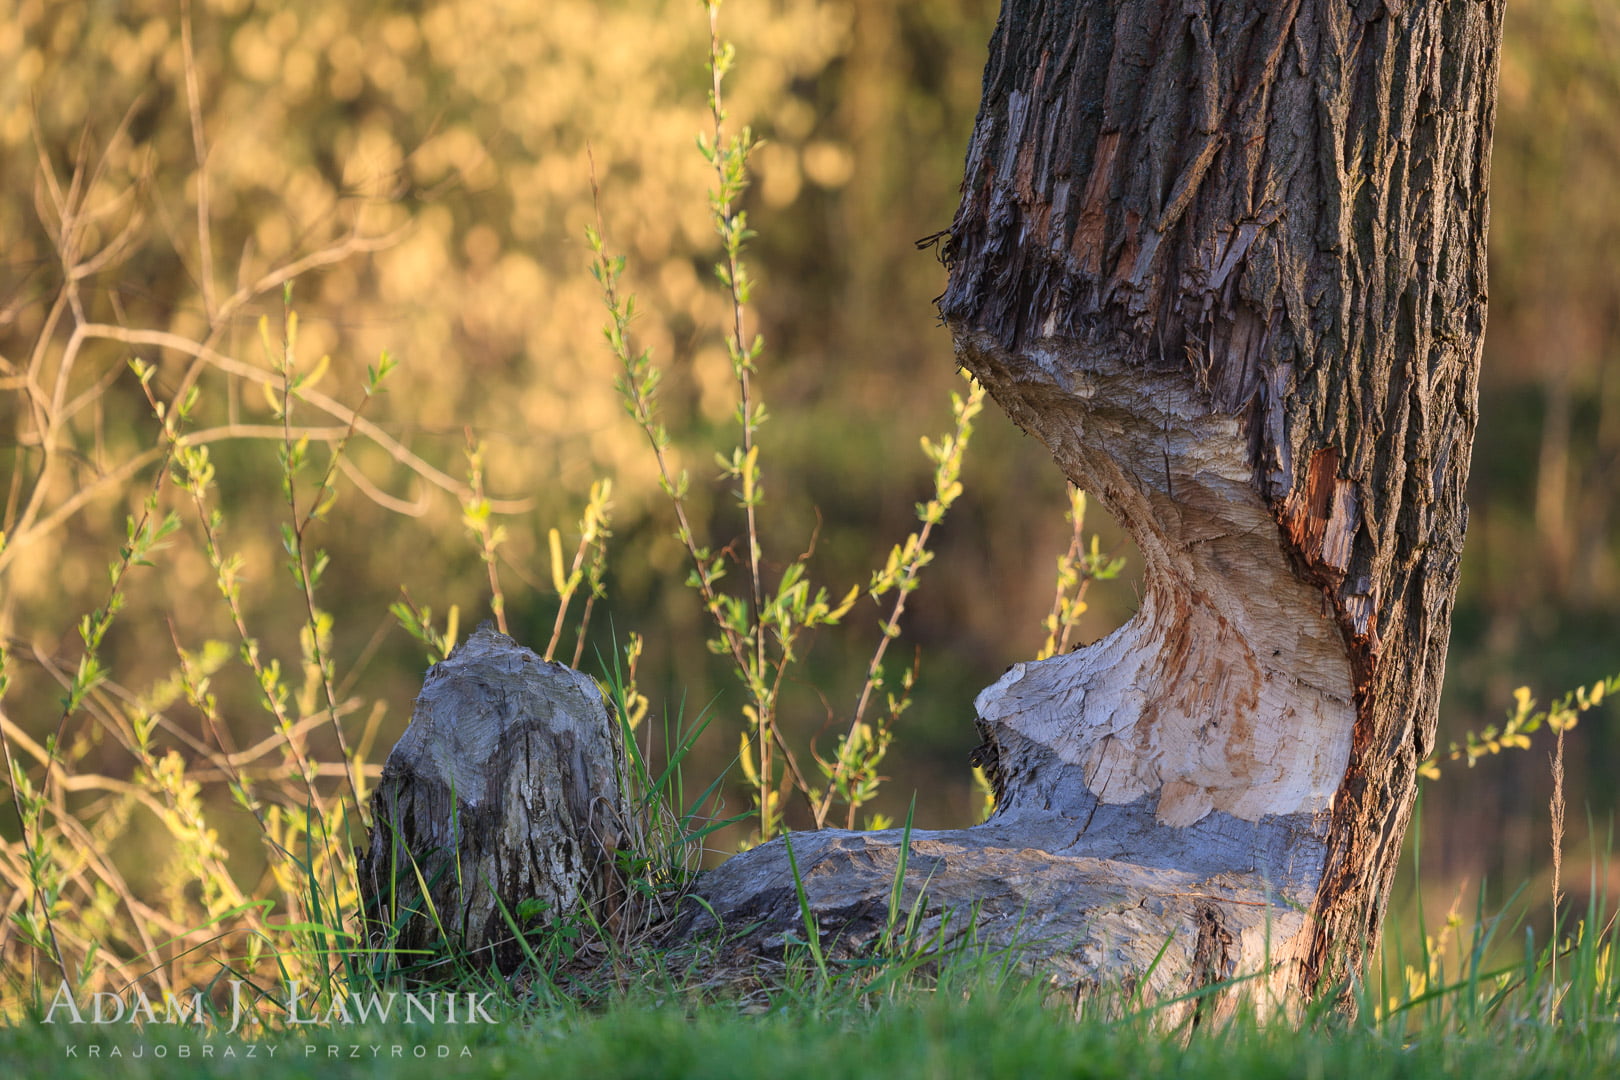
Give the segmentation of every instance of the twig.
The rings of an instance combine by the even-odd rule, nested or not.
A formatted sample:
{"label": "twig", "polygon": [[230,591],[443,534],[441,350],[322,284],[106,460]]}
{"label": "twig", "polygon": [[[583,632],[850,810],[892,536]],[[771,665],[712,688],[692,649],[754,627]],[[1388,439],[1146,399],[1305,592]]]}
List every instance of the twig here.
{"label": "twig", "polygon": [[200,92],[193,43],[191,0],[181,0],[181,38],[183,67],[193,148],[197,167],[195,176],[197,195],[196,215],[199,246],[199,275],[204,307],[210,326],[216,325],[215,274],[212,249],[210,204],[207,168],[207,156],[200,103]]}

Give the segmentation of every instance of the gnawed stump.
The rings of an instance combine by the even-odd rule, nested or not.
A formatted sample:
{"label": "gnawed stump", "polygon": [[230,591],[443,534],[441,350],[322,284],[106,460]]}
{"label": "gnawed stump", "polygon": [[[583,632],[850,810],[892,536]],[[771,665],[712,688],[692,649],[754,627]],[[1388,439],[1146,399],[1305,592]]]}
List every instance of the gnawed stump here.
{"label": "gnawed stump", "polygon": [[360,862],[360,881],[370,947],[391,949],[394,968],[430,976],[435,961],[450,951],[509,973],[525,956],[513,926],[524,928],[587,911],[598,924],[610,929],[621,914],[625,889],[614,858],[632,824],[623,799],[621,740],[596,683],[568,666],[547,661],[486,625],[429,671],[405,733],[390,753],[371,803],[373,821],[369,850]]}

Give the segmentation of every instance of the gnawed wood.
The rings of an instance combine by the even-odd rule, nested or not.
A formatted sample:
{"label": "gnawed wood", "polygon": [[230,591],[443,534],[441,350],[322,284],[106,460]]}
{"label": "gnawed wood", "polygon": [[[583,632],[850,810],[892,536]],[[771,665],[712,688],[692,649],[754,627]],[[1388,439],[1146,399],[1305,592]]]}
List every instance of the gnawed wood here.
{"label": "gnawed wood", "polygon": [[[1351,670],[1342,635],[1319,591],[1296,577],[1275,518],[1251,487],[1245,440],[1236,418],[1209,412],[1196,388],[1174,373],[1144,371],[1103,350],[1080,351],[1051,340],[1012,354],[984,337],[958,331],[959,356],[993,389],[1014,420],[1045,441],[1067,474],[1108,503],[1142,550],[1146,591],[1138,615],[1109,637],[1063,656],[1016,665],[976,700],[983,760],[997,790],[992,821],[970,830],[913,833],[901,908],[923,897],[924,932],[1014,952],[1031,972],[1084,999],[1089,988],[1133,985],[1142,1002],[1172,999],[1222,980],[1245,976],[1240,993],[1190,999],[1165,1014],[1167,1020],[1218,1015],[1244,997],[1285,1000],[1301,991],[1314,928],[1307,914],[1321,887],[1333,798],[1349,760],[1355,716]],[[723,928],[733,958],[776,953],[806,933],[785,849],[791,842],[807,900],[828,948],[849,953],[878,947],[886,926],[901,834],[890,832],[800,834],[739,855],[705,877],[671,940]]]}
{"label": "gnawed wood", "polygon": [[[929,923],[990,948],[1015,947],[1028,967],[1066,990],[1137,983],[1143,1001],[1171,999],[1221,978],[1252,977],[1218,1007],[1228,1009],[1242,995],[1296,995],[1312,938],[1308,911],[1321,886],[1333,797],[1348,762],[1355,716],[1351,672],[1342,636],[1319,592],[1295,577],[1276,522],[1253,490],[1239,423],[1201,408],[1197,391],[1172,374],[1144,372],[1100,351],[1080,355],[1054,342],[1013,355],[982,338],[961,334],[962,357],[999,395],[1014,419],[1045,441],[1067,474],[1107,501],[1143,551],[1146,592],[1138,615],[1103,641],[1045,661],[1016,664],[977,700],[983,759],[997,789],[996,816],[978,829],[914,833],[903,906],[922,893]],[[828,944],[851,952],[871,947],[884,928],[901,834],[894,832],[799,834],[791,838],[809,903]],[[737,956],[774,951],[805,933],[782,841],[732,859],[698,884],[701,897],[675,936],[723,924]],[[1216,1005],[1199,997],[1167,1015],[1169,1019]]]}
{"label": "gnawed wood", "polygon": [[[1291,998],[1345,982],[1377,938],[1422,759],[1432,743],[1465,515],[1463,504],[1485,312],[1485,221],[1501,0],[1349,5],[1316,0],[1265,5],[1066,0],[1004,0],[947,254],[952,280],[940,303],[962,363],[1132,535],[1144,558],[1145,593],[1138,615],[1108,638],[1060,658],[1016,665],[977,699],[982,761],[998,789],[996,817],[976,829],[914,833],[898,906],[926,913],[920,934],[1018,949],[1022,963],[1067,988],[1134,983],[1150,1002],[1240,978],[1242,990],[1182,1004],[1199,1019],[1257,991]],[[902,835],[895,832],[802,834],[741,853],[701,879],[662,936],[672,950],[717,933],[732,964],[781,952],[805,931],[788,845],[823,945],[847,953],[884,946]]]}
{"label": "gnawed wood", "polygon": [[[1485,317],[1489,166],[1502,9],[1501,2],[1168,4],[1152,0],[1004,0],[965,171],[962,202],[945,248],[952,275],[940,305],[963,362],[1017,422],[1045,441],[1061,468],[1116,515],[1142,547],[1148,579],[1142,617],[1124,631],[1146,655],[1113,646],[1002,682],[990,728],[1082,765],[1085,785],[1105,802],[1154,789],[1156,822],[1170,829],[1223,805],[1243,821],[1274,813],[1295,793],[1312,825],[1298,855],[1318,877],[1304,987],[1342,982],[1376,943],[1422,760],[1432,746],[1466,511],[1463,507]],[[1303,707],[1283,701],[1295,677]],[[1059,735],[1063,714],[1083,714]]]}
{"label": "gnawed wood", "polygon": [[622,913],[624,885],[613,855],[637,827],[623,800],[621,739],[597,686],[587,677],[561,664],[550,663],[485,625],[429,672],[405,733],[389,755],[373,799],[370,846],[361,863],[360,878],[371,947],[391,947],[397,968],[431,973],[432,958],[450,951],[511,971],[524,957],[512,926],[528,927],[586,910],[597,923],[611,928]]}

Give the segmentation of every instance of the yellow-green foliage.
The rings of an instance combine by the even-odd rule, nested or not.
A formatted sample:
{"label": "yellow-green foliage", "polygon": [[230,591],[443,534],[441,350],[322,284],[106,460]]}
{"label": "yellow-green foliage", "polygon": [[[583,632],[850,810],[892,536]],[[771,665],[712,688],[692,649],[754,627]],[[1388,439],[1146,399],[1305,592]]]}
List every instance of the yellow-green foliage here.
{"label": "yellow-green foliage", "polygon": [[1420,765],[1420,774],[1430,780],[1440,779],[1440,762],[1464,760],[1471,769],[1483,756],[1499,754],[1504,749],[1530,749],[1530,736],[1545,726],[1555,733],[1561,734],[1575,728],[1581,714],[1597,707],[1607,698],[1620,691],[1620,674],[1565,693],[1545,709],[1536,709],[1538,703],[1527,686],[1518,687],[1514,693],[1514,706],[1503,726],[1490,725],[1479,731],[1468,731],[1462,744],[1452,740],[1445,752],[1432,755]]}
{"label": "yellow-green foliage", "polygon": [[[822,132],[805,88],[851,50],[851,8],[801,0],[741,6],[727,28],[749,57],[726,81],[727,136],[702,64],[711,29],[684,4],[444,2],[415,13],[312,3],[136,2],[109,7],[22,3],[0,32],[0,151],[31,166],[0,174],[0,248],[22,281],[0,311],[0,415],[14,446],[0,540],[0,691],[13,805],[23,833],[0,861],[12,898],[5,958],[46,979],[52,966],[87,985],[152,977],[163,990],[206,975],[221,958],[247,972],[271,956],[286,974],[331,978],[354,898],[349,857],[385,716],[395,727],[418,670],[358,689],[395,616],[436,660],[455,644],[460,604],[443,628],[409,590],[487,587],[493,615],[506,627],[506,578],[543,590],[547,562],[557,608],[547,655],[569,644],[579,663],[586,636],[562,631],[605,594],[610,491],[646,517],[661,464],[685,474],[684,445],[671,440],[662,463],[629,437],[591,327],[600,312],[582,241],[594,167],[650,317],[636,322],[638,340],[674,358],[681,405],[704,425],[730,420],[742,382],[743,447],[722,462],[748,517],[752,616],[734,623],[757,716],[770,711],[799,633],[846,612],[809,585],[800,562],[767,564],[753,519],[763,491],[748,382],[760,349],[746,321],[744,188],[766,209],[851,183],[853,148]],[[853,740],[861,779],[844,797],[853,809],[875,789],[884,736]],[[642,639],[631,632],[629,723],[635,728],[649,701],[632,687]],[[663,545],[627,573],[667,575],[680,552]],[[762,831],[781,813],[766,749]],[[705,518],[725,497],[699,484],[691,496]],[[87,610],[63,667],[60,629]],[[750,603],[746,592],[716,607],[729,620]],[[774,720],[756,720],[759,747],[771,746]],[[720,234],[721,290],[707,280]],[[703,154],[690,145],[698,130],[714,131]],[[907,583],[925,559],[912,544]]]}
{"label": "yellow-green foliage", "polygon": [[[682,351],[697,404],[713,422],[729,415],[730,365],[717,335],[687,353],[691,326],[719,326],[726,307],[702,268],[714,246],[702,195],[708,180],[691,138],[706,126],[702,63],[708,30],[695,3],[445,2],[411,13],[370,6],[218,0],[194,4],[196,68],[215,281],[199,284],[203,256],[193,226],[200,186],[189,119],[178,8],[171,0],[88,6],[23,1],[0,33],[0,151],[8,161],[0,210],[0,246],[10,267],[35,267],[9,325],[0,321],[0,354],[17,359],[47,324],[53,257],[32,199],[35,132],[64,178],[84,132],[92,155],[106,144],[106,165],[87,187],[84,251],[96,251],[134,214],[143,219],[123,257],[100,269],[85,297],[92,319],[123,322],[98,287],[120,283],[128,323],[198,338],[205,332],[207,299],[350,233],[392,239],[370,259],[336,260],[300,284],[302,355],[334,358],[333,386],[388,348],[403,362],[393,388],[413,447],[446,474],[459,475],[463,425],[476,415],[492,493],[533,493],[530,500],[497,499],[497,511],[538,504],[548,518],[573,517],[598,477],[614,476],[622,499],[643,500],[652,488],[652,464],[624,431],[592,332],[599,309],[580,236],[590,216],[587,149],[610,193],[613,232],[634,262],[646,312],[637,333],[663,356]],[[750,57],[727,87],[733,114],[771,133],[760,159],[762,200],[780,206],[809,184],[849,181],[849,148],[815,139],[812,108],[788,84],[817,74],[847,42],[849,10],[801,0],[728,11],[728,30]],[[20,530],[11,537],[10,614],[55,601],[87,574],[72,554]],[[125,460],[151,445],[128,406],[70,419],[60,437],[95,450],[93,466]],[[411,506],[427,494],[410,473],[373,446],[355,446],[355,464],[368,483]],[[107,374],[129,349],[95,341],[85,351],[69,393]],[[56,470],[40,516],[62,507],[88,479],[83,466]],[[507,558],[543,566],[544,529],[512,529]],[[232,388],[229,418],[241,424],[272,419],[263,395]],[[240,358],[251,343],[252,315],[246,311],[219,332],[220,351]],[[70,520],[97,526],[116,515],[116,482]],[[192,588],[210,576],[192,555],[174,570]],[[371,537],[375,558],[403,558],[381,529]],[[443,521],[456,511],[452,500],[436,499],[417,509]],[[246,540],[250,566],[275,558],[259,539]],[[171,379],[181,359],[145,353]],[[46,373],[65,342],[47,343]]]}

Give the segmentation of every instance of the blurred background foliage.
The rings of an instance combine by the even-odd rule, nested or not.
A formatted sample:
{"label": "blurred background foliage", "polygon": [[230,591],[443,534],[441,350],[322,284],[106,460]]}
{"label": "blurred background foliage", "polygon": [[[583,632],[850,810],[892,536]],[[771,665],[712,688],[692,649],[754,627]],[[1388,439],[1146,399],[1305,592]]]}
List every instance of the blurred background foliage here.
{"label": "blurred background foliage", "polygon": [[[609,247],[626,253],[641,339],[667,371],[664,410],[714,546],[742,538],[736,509],[709,479],[713,450],[730,445],[732,396],[698,134],[707,128],[706,22],[696,0],[439,0],[432,2],[193,0],[203,173],[196,162],[177,0],[8,0],[0,28],[0,462],[8,545],[0,555],[0,626],[13,656],[7,718],[37,739],[57,721],[62,674],[78,663],[77,619],[102,603],[126,517],[150,488],[159,433],[126,361],[154,362],[165,397],[190,375],[188,356],[105,341],[85,343],[67,388],[85,406],[50,433],[60,446],[47,471],[20,371],[56,371],[72,324],[52,310],[62,277],[50,181],[87,164],[81,249],[100,252],[81,284],[87,320],[178,333],[263,368],[256,320],[280,317],[279,295],[252,300],[209,329],[222,297],[313,250],[343,253],[296,279],[302,357],[332,356],[318,389],[352,405],[383,348],[403,365],[366,414],[414,457],[355,442],[331,524],[315,538],[333,557],[321,599],[334,616],[337,671],[356,718],[380,717],[380,748],[402,731],[424,667],[423,653],[386,612],[401,586],[440,615],[458,605],[464,632],[488,613],[489,581],[462,523],[469,434],[484,444],[485,483],[508,534],[499,562],[514,636],[541,646],[556,614],[545,535],[558,526],[568,549],[593,480],[612,477],[616,504],[607,597],[593,625],[586,666],[634,629],[648,639],[640,675],[655,714],[717,717],[688,767],[707,778],[735,755],[740,689],[702,645],[707,631],[644,440],[618,404],[585,237],[594,159]],[[813,577],[839,594],[868,577],[911,528],[931,475],[917,439],[948,429],[952,347],[932,308],[944,271],[914,242],[950,224],[995,6],[993,0],[732,0],[724,19],[740,60],[728,84],[730,114],[765,137],[748,200],[764,357],[756,384],[775,418],[764,431],[766,557],[783,566],[814,537]],[[1545,696],[1620,668],[1620,555],[1614,535],[1620,474],[1620,7],[1607,0],[1511,5],[1502,68],[1491,231],[1493,291],[1465,567],[1442,721],[1442,740],[1497,720],[1521,682]],[[990,409],[966,460],[965,489],[912,602],[901,650],[921,663],[917,702],[901,723],[879,809],[899,816],[916,789],[920,826],[965,825],[978,807],[968,772],[973,693],[1040,647],[1056,558],[1068,541],[1062,480],[1038,446]],[[295,665],[303,612],[281,569],[279,477],[270,404],[251,381],[209,369],[198,414],[218,464],[227,542],[244,556],[249,620],[268,651]],[[1448,771],[1425,795],[1425,868],[1438,882],[1524,880],[1545,867],[1548,769],[1540,748]],[[140,694],[175,668],[173,635],[189,650],[234,636],[192,523],[131,585],[104,653],[122,693]],[[783,708],[792,740],[827,751],[854,701],[881,613],[863,599],[845,629],[822,632]],[[1569,798],[1607,822],[1620,754],[1611,703],[1571,733]],[[1125,580],[1092,589],[1084,641],[1129,616],[1136,594]],[[240,742],[264,734],[250,681],[221,693]],[[81,752],[115,770],[119,751],[83,724]],[[1104,548],[1129,549],[1095,510]]]}

